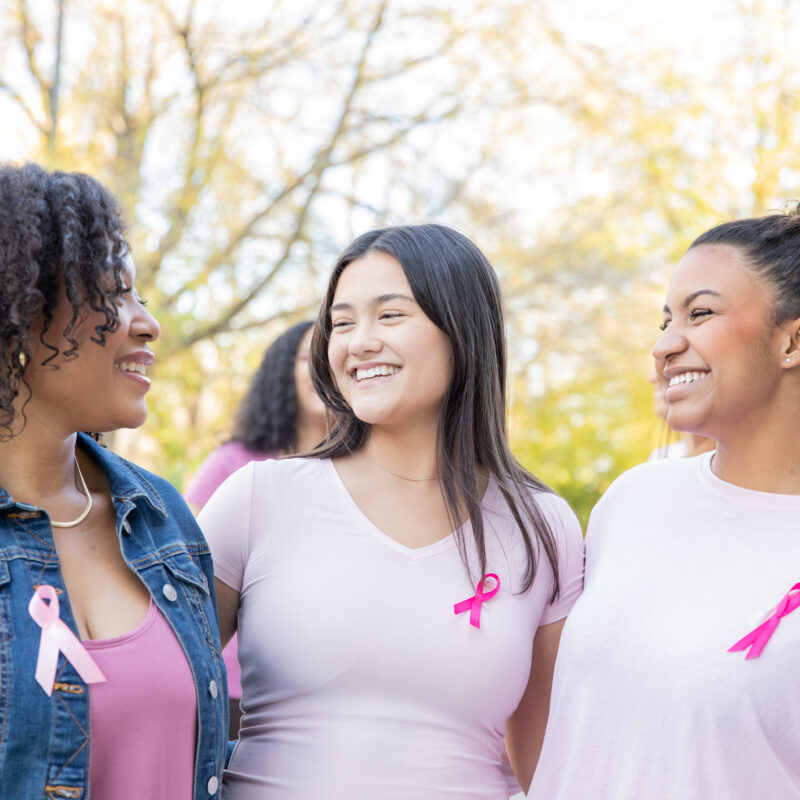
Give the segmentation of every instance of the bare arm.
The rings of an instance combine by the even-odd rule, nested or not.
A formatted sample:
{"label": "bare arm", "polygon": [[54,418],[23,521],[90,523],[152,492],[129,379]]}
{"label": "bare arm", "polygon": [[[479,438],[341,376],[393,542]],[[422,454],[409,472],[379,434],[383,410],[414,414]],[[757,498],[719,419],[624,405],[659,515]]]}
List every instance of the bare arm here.
{"label": "bare arm", "polygon": [[508,721],[506,743],[508,757],[523,791],[528,791],[541,751],[548,718],[553,674],[561,633],[566,620],[562,620],[539,627],[534,638],[529,682],[518,707]]}
{"label": "bare arm", "polygon": [[240,593],[218,579],[215,579],[215,586],[219,618],[220,633],[222,645],[224,648],[228,643],[237,629],[237,618],[240,601]]}

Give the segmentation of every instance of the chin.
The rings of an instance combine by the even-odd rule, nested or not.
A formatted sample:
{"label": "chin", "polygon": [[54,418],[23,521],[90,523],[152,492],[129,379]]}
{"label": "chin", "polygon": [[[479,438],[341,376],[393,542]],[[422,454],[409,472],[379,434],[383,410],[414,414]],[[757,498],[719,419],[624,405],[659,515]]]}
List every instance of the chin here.
{"label": "chin", "polygon": [[122,429],[134,429],[139,427],[145,422],[147,415],[147,411],[143,410],[137,413],[128,413],[111,420],[106,419],[102,425],[97,423],[93,426],[85,429],[101,433],[108,433]]}
{"label": "chin", "polygon": [[666,421],[669,427],[674,431],[680,433],[688,433],[707,436],[703,423],[703,419],[697,414],[683,413],[677,412],[673,410],[670,414],[669,411],[666,416]]}

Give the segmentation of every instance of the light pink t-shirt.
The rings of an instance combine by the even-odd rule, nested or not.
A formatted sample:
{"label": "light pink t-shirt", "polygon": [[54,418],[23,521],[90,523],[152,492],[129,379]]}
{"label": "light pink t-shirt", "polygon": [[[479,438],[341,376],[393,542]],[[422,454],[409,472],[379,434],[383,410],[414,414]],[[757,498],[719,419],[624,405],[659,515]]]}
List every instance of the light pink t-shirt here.
{"label": "light pink t-shirt", "polygon": [[144,621],[129,634],[109,639],[83,641],[84,646],[106,676],[106,682],[90,686],[90,724],[91,728],[90,779],[91,800],[192,800],[197,723],[197,698],[191,669],[180,644],[166,620],[152,601]]}
{"label": "light pink t-shirt", "polygon": [[482,605],[480,629],[470,626],[468,613],[454,615],[454,604],[473,596],[476,587],[465,572],[453,535],[419,550],[405,547],[381,532],[359,510],[329,460],[295,458],[249,465],[228,479],[198,518],[212,548],[217,577],[242,594],[238,618],[244,713],[240,739],[223,780],[224,800],[354,800],[508,800],[508,791],[502,769],[506,721],[516,707],[528,682],[533,637],[539,626],[564,618],[582,589],[583,542],[579,525],[563,499],[542,492],[536,498],[551,522],[560,555],[561,598],[549,606],[553,576],[543,556],[531,591],[516,594],[525,566],[523,542],[494,481],[490,482],[483,504],[487,533],[488,569],[500,576],[500,592]]}
{"label": "light pink t-shirt", "polygon": [[[184,499],[201,509],[220,485],[236,471],[252,461],[261,461],[273,458],[277,454],[248,450],[239,442],[227,442],[214,450],[204,461],[184,494]],[[229,698],[240,699],[242,694],[241,685],[241,672],[238,657],[238,638],[235,634],[222,653],[227,673]]]}
{"label": "light pink t-shirt", "polygon": [[593,512],[587,535],[585,591],[565,624],[557,661],[549,723],[539,764],[528,798],[541,800],[798,800],[800,793],[800,610],[784,617],[760,657],[745,661],[745,653],[726,650],[761,623],[800,578],[800,496],[771,494],[743,489],[719,480],[711,471],[712,452],[694,458],[658,460],[629,470],[610,487]]}

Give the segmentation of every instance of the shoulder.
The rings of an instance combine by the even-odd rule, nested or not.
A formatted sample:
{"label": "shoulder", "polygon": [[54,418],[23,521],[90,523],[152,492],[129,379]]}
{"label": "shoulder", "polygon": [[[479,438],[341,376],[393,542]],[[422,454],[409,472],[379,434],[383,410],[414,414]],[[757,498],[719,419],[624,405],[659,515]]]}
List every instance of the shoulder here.
{"label": "shoulder", "polygon": [[303,482],[323,479],[330,463],[328,459],[322,459],[310,457],[287,457],[256,462],[252,463],[253,481],[259,484],[276,484],[299,481]]}
{"label": "shoulder", "polygon": [[656,494],[662,495],[667,490],[671,490],[680,485],[697,482],[698,466],[698,458],[668,458],[658,459],[640,464],[622,473],[610,485],[596,505],[596,509],[622,501],[644,498]]}
{"label": "shoulder", "polygon": [[326,460],[311,458],[292,457],[281,459],[271,459],[260,461],[250,461],[227,478],[218,489],[214,497],[236,496],[241,497],[245,494],[254,500],[272,502],[278,499],[284,502],[292,492],[325,479]]}
{"label": "shoulder", "polygon": [[627,537],[631,531],[647,530],[653,532],[661,529],[664,520],[671,517],[677,504],[685,504],[690,497],[695,499],[702,490],[699,472],[700,462],[703,456],[689,458],[662,459],[641,464],[621,474],[608,488],[592,510],[587,530],[587,545],[595,548],[610,535]]}
{"label": "shoulder", "polygon": [[[566,500],[552,491],[529,485],[524,488],[525,501],[536,506],[550,525],[558,527],[577,525],[577,518]],[[483,507],[485,512],[504,517],[512,517],[512,512],[496,481],[492,478]]]}

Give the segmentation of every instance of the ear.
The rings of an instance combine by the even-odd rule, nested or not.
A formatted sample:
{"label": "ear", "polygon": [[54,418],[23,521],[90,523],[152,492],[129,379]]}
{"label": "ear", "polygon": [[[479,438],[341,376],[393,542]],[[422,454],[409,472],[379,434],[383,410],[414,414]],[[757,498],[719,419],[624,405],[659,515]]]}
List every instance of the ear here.
{"label": "ear", "polygon": [[800,365],[800,318],[785,322],[780,328],[785,332],[784,345],[782,352],[782,367],[786,369],[790,369]]}

